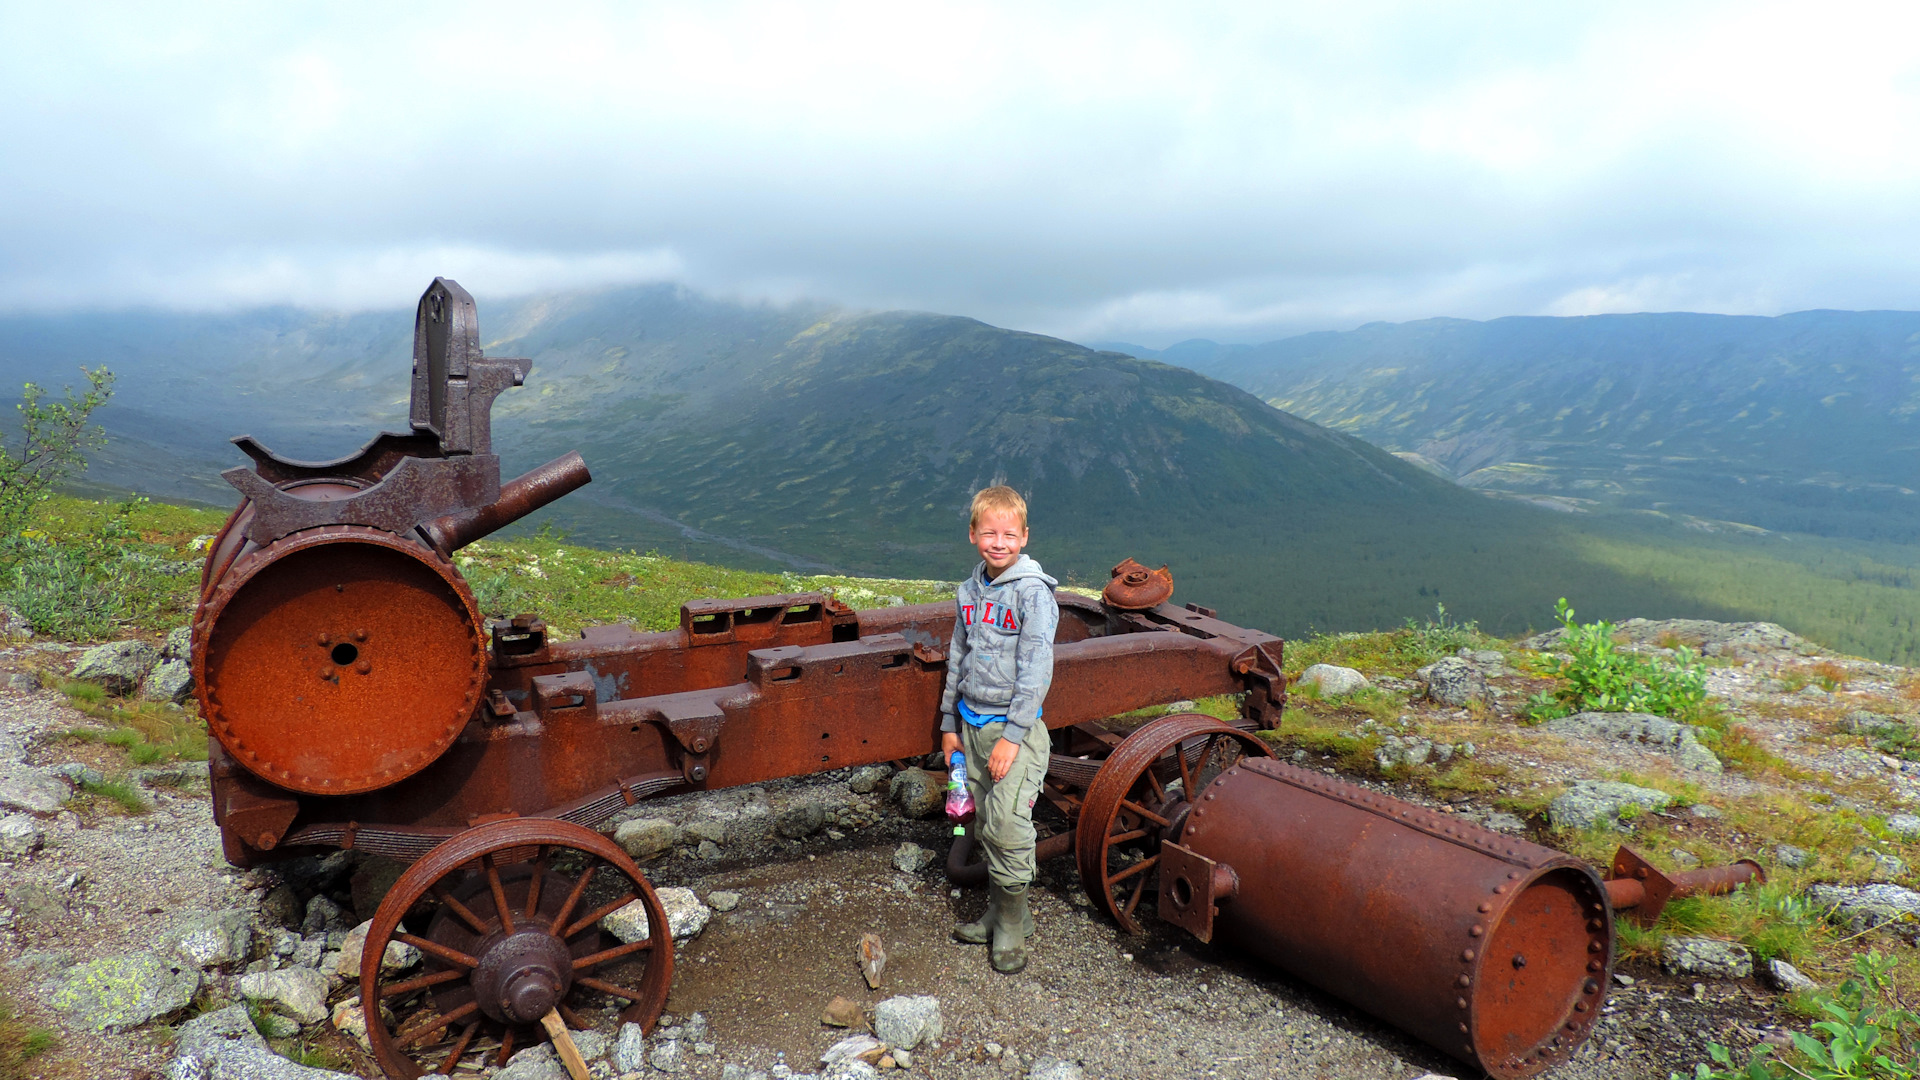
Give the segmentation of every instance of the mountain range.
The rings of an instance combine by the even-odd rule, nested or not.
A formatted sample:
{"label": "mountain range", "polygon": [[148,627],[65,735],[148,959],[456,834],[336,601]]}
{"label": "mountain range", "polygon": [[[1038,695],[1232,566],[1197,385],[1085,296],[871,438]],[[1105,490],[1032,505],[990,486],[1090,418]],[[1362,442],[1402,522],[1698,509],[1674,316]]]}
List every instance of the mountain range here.
{"label": "mountain range", "polygon": [[[534,357],[529,384],[500,398],[494,431],[509,474],[578,447],[597,479],[547,515],[580,540],[743,565],[954,579],[973,565],[964,520],[970,492],[993,481],[1020,487],[1034,506],[1031,552],[1063,580],[1097,586],[1123,556],[1173,564],[1180,598],[1218,608],[1224,617],[1286,633],[1376,627],[1446,611],[1502,632],[1546,624],[1556,596],[1572,596],[1585,616],[1768,617],[1875,656],[1920,652],[1911,568],[1887,553],[1785,542],[1780,536],[1695,532],[1686,518],[1595,509],[1573,516],[1486,495],[1457,481],[1462,459],[1404,456],[1270,403],[1227,346],[1202,359],[1178,351],[1142,358],[945,315],[740,304],[661,286],[480,302],[480,324],[489,354]],[[345,454],[379,429],[405,426],[411,309],[340,315],[279,308],[214,315],[136,312],[0,318],[0,379],[60,384],[79,364],[107,363],[121,379],[114,402],[99,415],[112,437],[88,478],[105,487],[230,504],[219,470],[240,461],[225,437],[250,432],[281,453],[324,459]]]}
{"label": "mountain range", "polygon": [[1247,389],[1276,407],[1370,441],[1466,486],[1575,510],[1603,505],[1678,514],[1784,532],[1914,544],[1920,535],[1920,312],[1806,311],[1772,318],[1681,313],[1505,318],[1483,322],[1437,319],[1299,336],[1253,346],[1190,341],[1160,351],[1118,344],[1104,347],[1187,366]]}

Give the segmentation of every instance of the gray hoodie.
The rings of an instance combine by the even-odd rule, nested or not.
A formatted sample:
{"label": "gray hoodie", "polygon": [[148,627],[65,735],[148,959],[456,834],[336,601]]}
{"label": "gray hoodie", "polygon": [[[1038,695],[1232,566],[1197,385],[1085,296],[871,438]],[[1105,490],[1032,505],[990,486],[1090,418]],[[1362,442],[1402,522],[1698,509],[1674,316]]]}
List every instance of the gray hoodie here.
{"label": "gray hoodie", "polygon": [[941,731],[958,731],[957,700],[962,698],[975,713],[1007,716],[1004,739],[1022,743],[1038,716],[1052,679],[1053,643],[1060,613],[1052,590],[1058,584],[1030,557],[1023,555],[995,580],[987,580],[984,560],[957,589],[954,630],[948,653],[948,671],[941,706]]}

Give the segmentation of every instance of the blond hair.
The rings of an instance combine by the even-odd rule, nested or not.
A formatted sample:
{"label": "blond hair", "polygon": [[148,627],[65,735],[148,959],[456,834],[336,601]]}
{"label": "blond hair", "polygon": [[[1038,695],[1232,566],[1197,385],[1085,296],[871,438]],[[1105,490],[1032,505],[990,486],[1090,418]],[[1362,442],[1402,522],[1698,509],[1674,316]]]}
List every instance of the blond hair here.
{"label": "blond hair", "polygon": [[1011,487],[1002,485],[983,489],[975,494],[972,501],[970,515],[970,529],[977,528],[984,514],[996,512],[1011,512],[1017,514],[1023,531],[1028,528],[1028,510],[1026,502],[1020,494]]}

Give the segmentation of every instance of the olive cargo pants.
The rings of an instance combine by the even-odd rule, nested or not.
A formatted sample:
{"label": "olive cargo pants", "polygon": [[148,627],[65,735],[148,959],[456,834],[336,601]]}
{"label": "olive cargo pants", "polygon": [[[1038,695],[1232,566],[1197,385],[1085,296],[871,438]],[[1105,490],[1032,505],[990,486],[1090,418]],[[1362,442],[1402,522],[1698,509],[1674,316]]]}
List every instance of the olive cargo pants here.
{"label": "olive cargo pants", "polygon": [[997,784],[990,777],[987,763],[1006,726],[1002,721],[976,728],[961,718],[957,723],[966,759],[968,784],[976,805],[976,819],[970,827],[984,854],[990,882],[1003,887],[1026,885],[1034,879],[1036,835],[1031,812],[1047,769],[1051,738],[1044,721],[1037,718],[1007,776]]}

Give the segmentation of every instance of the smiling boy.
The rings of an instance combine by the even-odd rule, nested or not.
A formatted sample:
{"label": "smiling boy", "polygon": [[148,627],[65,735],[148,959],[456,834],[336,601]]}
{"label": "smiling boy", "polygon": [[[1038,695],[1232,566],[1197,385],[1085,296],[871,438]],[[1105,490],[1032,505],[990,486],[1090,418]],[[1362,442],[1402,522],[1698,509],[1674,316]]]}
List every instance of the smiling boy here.
{"label": "smiling boy", "polygon": [[1024,969],[1033,922],[1027,896],[1035,871],[1032,809],[1047,769],[1051,744],[1040,715],[1053,669],[1053,641],[1059,615],[1053,589],[1058,583],[1022,552],[1029,538],[1025,499],[1009,487],[995,486],[976,493],[971,508],[969,537],[983,561],[957,590],[956,615],[941,710],[943,758],[962,750],[968,763],[968,783],[977,808],[974,827],[988,867],[990,902],[980,920],[955,927],[955,936],[965,942],[990,943],[990,960],[995,970],[1011,974]]}

